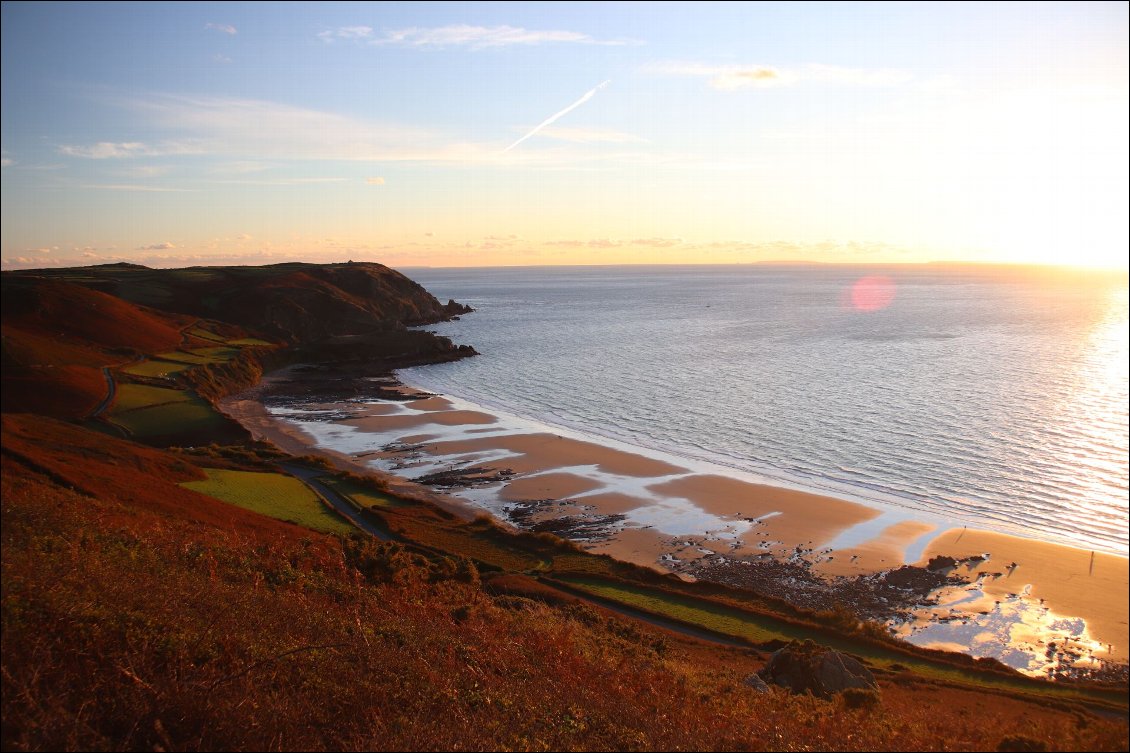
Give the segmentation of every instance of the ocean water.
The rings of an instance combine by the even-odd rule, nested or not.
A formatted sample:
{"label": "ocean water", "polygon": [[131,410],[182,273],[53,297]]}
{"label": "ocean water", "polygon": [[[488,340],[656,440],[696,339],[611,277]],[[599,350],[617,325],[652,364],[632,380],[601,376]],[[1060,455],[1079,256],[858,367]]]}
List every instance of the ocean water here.
{"label": "ocean water", "polygon": [[1126,277],[935,266],[887,267],[745,265],[741,266],[403,269],[440,299],[454,298],[477,308],[476,313],[430,328],[479,350],[481,357],[403,371],[405,382],[578,433],[727,466],[789,486],[906,509],[926,517],[1126,555],[1128,551],[1128,305]]}

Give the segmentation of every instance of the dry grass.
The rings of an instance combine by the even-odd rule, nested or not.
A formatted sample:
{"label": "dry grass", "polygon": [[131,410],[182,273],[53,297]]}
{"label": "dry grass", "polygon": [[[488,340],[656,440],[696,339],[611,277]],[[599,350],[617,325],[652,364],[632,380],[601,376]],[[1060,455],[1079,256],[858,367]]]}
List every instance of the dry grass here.
{"label": "dry grass", "polygon": [[[6,456],[3,478],[3,746],[4,750],[88,749],[615,749],[843,749],[847,750],[992,749],[1003,736],[1023,734],[1060,749],[1115,749],[1125,746],[1126,725],[996,698],[991,725],[977,706],[987,700],[943,689],[884,687],[881,707],[861,709],[778,693],[760,696],[740,682],[760,661],[755,655],[674,644],[654,631],[580,606],[554,608],[514,596],[492,597],[481,589],[475,569],[460,559],[421,557],[393,544],[318,536],[269,542],[69,491]],[[937,704],[927,716],[920,712],[927,698]]]}

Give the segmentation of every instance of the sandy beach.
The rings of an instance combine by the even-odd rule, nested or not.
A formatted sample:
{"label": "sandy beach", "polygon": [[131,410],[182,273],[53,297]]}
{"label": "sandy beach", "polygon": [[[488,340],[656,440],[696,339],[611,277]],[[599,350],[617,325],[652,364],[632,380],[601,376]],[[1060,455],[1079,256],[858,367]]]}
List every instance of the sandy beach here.
{"label": "sandy beach", "polygon": [[[606,537],[582,543],[591,550],[657,569],[710,556],[799,558],[823,577],[858,576],[911,564],[923,566],[938,555],[965,561],[952,569],[979,590],[961,608],[970,615],[991,611],[1001,601],[1022,602],[1028,614],[1045,613],[1048,626],[1061,620],[1083,619],[1092,656],[1127,661],[1130,572],[1127,558],[1082,549],[922,519],[909,510],[896,511],[717,473],[702,472],[688,464],[583,439],[507,425],[496,416],[438,395],[414,401],[340,404],[334,407],[350,414],[333,422],[335,451],[322,423],[293,421],[265,409],[260,397],[287,374],[276,372],[253,390],[224,400],[220,407],[255,435],[293,453],[325,455],[341,468],[360,473],[396,469],[393,485],[400,491],[423,496],[468,519],[486,507],[496,513],[507,504],[555,501],[559,511],[609,523]],[[486,467],[507,472],[508,479],[495,488],[455,489],[444,494],[412,482],[411,477],[472,467]],[[1013,639],[1035,644],[1046,639],[1026,615],[1015,619]]]}

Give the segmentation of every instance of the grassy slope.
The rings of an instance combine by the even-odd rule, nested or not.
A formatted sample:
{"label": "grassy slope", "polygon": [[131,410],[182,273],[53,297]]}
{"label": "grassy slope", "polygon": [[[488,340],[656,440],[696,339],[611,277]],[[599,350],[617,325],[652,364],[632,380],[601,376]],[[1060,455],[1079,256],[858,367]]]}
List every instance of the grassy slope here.
{"label": "grassy slope", "polygon": [[[392,545],[306,534],[259,537],[246,525],[201,525],[194,509],[153,505],[154,495],[130,497],[130,487],[154,468],[112,476],[122,488],[103,486],[98,496],[84,496],[5,451],[3,474],[3,748],[446,749],[845,749],[849,750],[990,749],[1006,734],[1022,734],[1061,749],[1117,749],[1125,746],[1125,725],[1005,698],[993,698],[992,724],[983,715],[984,695],[918,683],[883,679],[883,705],[869,712],[780,693],[760,696],[740,681],[762,661],[751,652],[702,647],[579,606],[551,607],[511,596],[492,597],[478,585],[474,569],[443,558],[430,560]],[[176,462],[151,449],[135,460],[143,466]],[[275,531],[297,529],[262,518]]]}
{"label": "grassy slope", "polygon": [[106,383],[99,367],[126,362],[134,350],[165,350],[178,345],[182,339],[178,328],[190,321],[177,316],[142,308],[109,295],[65,282],[23,279],[5,275],[3,281],[3,409],[35,412],[57,417],[76,418],[88,414],[106,394]]}
{"label": "grassy slope", "polygon": [[356,530],[351,524],[326,507],[312,490],[296,478],[281,474],[206,468],[207,480],[182,482],[181,486],[274,518],[291,522],[316,531],[349,534]]}

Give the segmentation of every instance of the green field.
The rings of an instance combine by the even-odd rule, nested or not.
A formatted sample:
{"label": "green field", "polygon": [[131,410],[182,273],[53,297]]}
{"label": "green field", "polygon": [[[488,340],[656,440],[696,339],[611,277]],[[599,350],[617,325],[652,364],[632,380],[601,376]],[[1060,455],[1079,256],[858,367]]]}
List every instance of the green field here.
{"label": "green field", "polygon": [[390,508],[410,506],[412,503],[374,490],[351,481],[330,476],[319,478],[320,482],[327,485],[355,506],[358,510],[372,507],[381,508]]}
{"label": "green field", "polygon": [[357,531],[353,526],[324,505],[312,490],[296,478],[273,473],[212,469],[204,469],[209,478],[205,481],[183,482],[181,486],[247,509],[278,519],[291,522],[318,531],[347,534]]}
{"label": "green field", "polygon": [[202,348],[186,350],[180,350],[158,354],[156,358],[192,365],[199,365],[226,362],[239,353],[239,348],[223,347]]}
{"label": "green field", "polygon": [[795,631],[784,631],[778,621],[695,599],[682,597],[674,593],[658,591],[642,586],[576,577],[561,577],[562,582],[592,594],[655,614],[675,619],[685,623],[701,627],[726,635],[743,638],[757,644],[775,639],[788,640],[811,635],[798,636]]}
{"label": "green field", "polygon": [[187,397],[182,401],[157,405],[120,412],[115,411],[109,417],[110,421],[128,431],[132,436],[141,438],[187,434],[195,435],[201,432],[217,430],[224,426],[224,420],[206,401],[186,393],[179,393]]}
{"label": "green field", "polygon": [[272,343],[258,338],[250,337],[227,340],[227,345],[240,346],[271,346]]}
{"label": "green field", "polygon": [[156,359],[130,365],[120,370],[124,373],[132,375],[150,377],[164,377],[177,372],[182,371],[190,366],[186,364]]}
{"label": "green field", "polygon": [[119,383],[117,387],[117,393],[111,411],[116,414],[168,403],[192,401],[194,396],[189,393],[181,390],[130,383]]}
{"label": "green field", "polygon": [[224,346],[188,349],[187,352],[197,356],[225,361],[235,357],[241,350],[237,347]]}
{"label": "green field", "polygon": [[222,337],[200,327],[196,327],[188,331],[189,335],[221,344],[226,344],[226,341]]}

